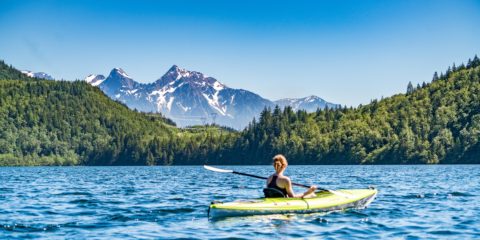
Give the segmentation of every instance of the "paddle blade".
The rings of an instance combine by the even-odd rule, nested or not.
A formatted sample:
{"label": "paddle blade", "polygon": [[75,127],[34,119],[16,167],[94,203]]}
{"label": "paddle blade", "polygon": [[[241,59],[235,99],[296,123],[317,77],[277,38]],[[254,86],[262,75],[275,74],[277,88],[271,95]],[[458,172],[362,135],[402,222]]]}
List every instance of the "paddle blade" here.
{"label": "paddle blade", "polygon": [[217,168],[210,166],[204,165],[204,168],[208,170],[217,172],[226,173],[233,173],[233,170],[229,170]]}

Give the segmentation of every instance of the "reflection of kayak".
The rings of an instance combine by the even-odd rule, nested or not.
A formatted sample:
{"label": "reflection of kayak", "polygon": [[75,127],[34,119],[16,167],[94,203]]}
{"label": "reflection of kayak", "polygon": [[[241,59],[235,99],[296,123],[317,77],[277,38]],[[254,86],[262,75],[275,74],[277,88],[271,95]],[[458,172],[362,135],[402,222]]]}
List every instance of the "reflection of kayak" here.
{"label": "reflection of kayak", "polygon": [[209,208],[209,216],[213,218],[217,218],[235,216],[260,215],[271,214],[298,213],[326,212],[330,211],[341,210],[352,208],[364,208],[370,204],[373,201],[377,194],[377,189],[347,189],[345,190],[335,190],[338,192],[345,193],[343,194],[334,194],[326,191],[318,193],[316,197],[307,199],[297,198],[264,198],[253,200],[247,200],[224,203],[212,203]]}

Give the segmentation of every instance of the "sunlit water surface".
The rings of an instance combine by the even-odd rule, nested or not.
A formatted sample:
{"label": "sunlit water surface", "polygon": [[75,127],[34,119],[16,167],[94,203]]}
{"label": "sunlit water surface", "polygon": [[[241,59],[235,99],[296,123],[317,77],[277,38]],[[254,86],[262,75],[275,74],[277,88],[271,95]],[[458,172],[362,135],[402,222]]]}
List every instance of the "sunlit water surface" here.
{"label": "sunlit water surface", "polygon": [[[480,238],[480,166],[470,165],[448,166],[289,166],[286,173],[294,180],[331,189],[377,187],[380,194],[368,209],[325,214],[281,215],[230,218],[214,221],[207,219],[207,207],[212,200],[229,201],[260,197],[263,181],[235,175],[210,172],[199,166],[176,167],[42,167],[0,168],[0,239],[46,238],[51,239],[124,239],[219,238],[314,238],[337,239],[358,238],[381,239],[430,239],[434,238],[455,239],[469,239]],[[225,168],[266,176],[272,172],[272,166],[230,166]]]}

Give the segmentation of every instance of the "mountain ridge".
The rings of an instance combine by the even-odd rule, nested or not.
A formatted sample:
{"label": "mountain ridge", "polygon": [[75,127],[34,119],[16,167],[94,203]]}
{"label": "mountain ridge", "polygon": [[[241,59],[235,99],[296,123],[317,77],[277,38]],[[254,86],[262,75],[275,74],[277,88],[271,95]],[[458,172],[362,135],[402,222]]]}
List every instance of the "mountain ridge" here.
{"label": "mountain ridge", "polygon": [[[166,73],[156,80],[149,83],[141,83],[134,80],[121,68],[114,68],[104,80],[92,82],[92,76],[100,76],[91,74],[84,80],[93,85],[97,86],[110,97],[120,101],[134,109],[146,112],[159,112],[172,119],[181,127],[210,123],[214,123],[238,129],[244,129],[253,118],[258,118],[261,111],[265,108],[272,108],[276,105],[283,107],[289,106],[288,102],[280,100],[272,101],[248,90],[231,88],[214,78],[197,71],[186,70],[174,64],[168,69]],[[340,106],[326,101],[315,95],[303,98],[295,99],[293,108],[312,112],[320,108],[336,108]],[[315,101],[303,102],[310,97]]]}
{"label": "mountain ridge", "polygon": [[45,79],[50,80],[54,80],[54,78],[50,75],[44,72],[35,72],[28,70],[22,70],[21,73],[22,73],[29,77],[34,78]]}

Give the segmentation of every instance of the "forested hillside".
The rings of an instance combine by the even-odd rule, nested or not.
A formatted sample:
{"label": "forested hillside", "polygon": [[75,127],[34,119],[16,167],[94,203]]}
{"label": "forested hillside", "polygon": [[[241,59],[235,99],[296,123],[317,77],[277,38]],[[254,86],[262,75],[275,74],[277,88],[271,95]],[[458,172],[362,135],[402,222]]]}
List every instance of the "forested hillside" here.
{"label": "forested hillside", "polygon": [[[158,114],[144,114],[130,110],[122,104],[111,100],[98,89],[82,81],[55,81],[27,78],[18,71],[2,63],[0,65],[0,76],[4,79],[22,79],[20,80],[0,80],[0,165],[141,165],[172,164],[175,159],[195,159],[199,161],[206,161],[205,154],[216,151],[212,144],[219,141],[211,138],[221,138],[233,133],[213,127],[202,128],[202,132],[181,130],[171,125],[171,121]],[[203,145],[209,146],[208,152]]]}
{"label": "forested hillside", "polygon": [[248,159],[248,162],[269,163],[270,157],[276,153],[284,153],[295,164],[377,164],[456,163],[480,163],[480,61],[476,55],[473,60],[469,60],[467,65],[454,66],[439,76],[435,72],[432,83],[419,85],[415,89],[410,83],[405,94],[399,94],[379,101],[374,99],[370,104],[356,108],[345,108],[337,110],[320,110],[312,114],[301,111],[294,113],[289,107],[283,110],[276,108],[272,111],[263,111],[259,121],[255,121],[244,131],[236,142],[234,151],[240,155],[239,159]]}
{"label": "forested hillside", "polygon": [[476,56],[465,65],[455,66],[448,69],[445,74],[435,74],[432,82],[414,87],[409,83],[406,93],[379,100],[373,100],[370,104],[353,108],[328,109],[309,114],[304,111],[295,112],[290,108],[265,109],[258,120],[254,120],[244,131],[238,132],[215,126],[207,126],[184,129],[178,128],[169,120],[158,114],[145,114],[130,110],[121,103],[112,101],[98,89],[82,81],[56,81],[28,78],[15,69],[0,62],[0,165],[159,165],[182,164],[270,164],[273,154],[284,153],[292,164],[363,164],[480,163],[480,60]]}
{"label": "forested hillside", "polygon": [[30,78],[16,69],[10,65],[8,65],[3,61],[0,60],[0,79],[6,79],[25,80],[31,80],[34,78]]}

